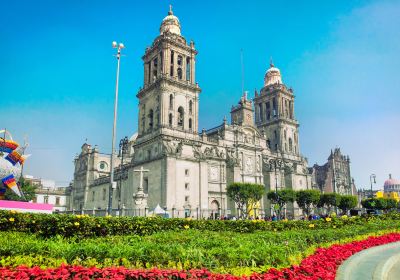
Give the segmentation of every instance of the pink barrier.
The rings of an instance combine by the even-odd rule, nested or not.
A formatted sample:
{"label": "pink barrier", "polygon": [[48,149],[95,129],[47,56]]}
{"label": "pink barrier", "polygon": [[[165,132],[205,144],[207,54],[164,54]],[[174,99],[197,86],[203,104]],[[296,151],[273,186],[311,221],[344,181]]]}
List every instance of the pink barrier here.
{"label": "pink barrier", "polygon": [[0,200],[0,209],[5,210],[16,210],[22,212],[26,212],[47,213],[52,213],[53,209],[53,205],[51,204],[36,203],[24,202],[16,201]]}

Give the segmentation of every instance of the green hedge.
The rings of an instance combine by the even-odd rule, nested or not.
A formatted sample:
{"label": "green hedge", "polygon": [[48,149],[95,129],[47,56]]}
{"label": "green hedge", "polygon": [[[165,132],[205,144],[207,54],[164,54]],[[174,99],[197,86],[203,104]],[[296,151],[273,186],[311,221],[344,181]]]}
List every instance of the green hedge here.
{"label": "green hedge", "polygon": [[44,237],[50,237],[59,235],[66,237],[76,236],[85,237],[106,236],[134,234],[141,235],[148,235],[164,231],[194,229],[222,232],[226,231],[248,233],[254,232],[258,230],[265,231],[282,231],[294,229],[299,229],[330,228],[334,226],[338,228],[348,225],[363,225],[371,219],[378,220],[400,220],[400,214],[391,214],[379,216],[373,218],[369,216],[360,217],[333,218],[328,222],[324,220],[308,221],[285,221],[273,222],[242,220],[238,221],[202,220],[172,219],[136,217],[93,217],[78,215],[72,215],[17,213],[10,211],[0,211],[0,231],[14,231],[34,233]]}

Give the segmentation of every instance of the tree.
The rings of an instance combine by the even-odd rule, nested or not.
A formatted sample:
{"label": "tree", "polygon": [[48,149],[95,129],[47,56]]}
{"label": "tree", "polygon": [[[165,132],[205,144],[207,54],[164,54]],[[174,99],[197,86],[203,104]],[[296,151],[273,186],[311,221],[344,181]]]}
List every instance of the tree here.
{"label": "tree", "polygon": [[388,198],[386,204],[387,204],[385,210],[389,211],[397,208],[398,206],[398,204],[396,200],[392,198]]}
{"label": "tree", "polygon": [[231,184],[227,187],[227,196],[233,200],[236,204],[241,214],[240,216],[243,218],[247,218],[250,211],[253,205],[259,201],[262,197],[265,191],[263,185],[256,184],[250,183],[240,183],[236,182]]}
{"label": "tree", "polygon": [[320,195],[320,199],[318,203],[318,207],[326,207],[329,214],[331,212],[331,208],[334,207],[338,207],[340,203],[341,196],[339,194],[333,193],[324,193]]}
{"label": "tree", "polygon": [[375,201],[375,209],[378,210],[385,210],[387,207],[387,199],[383,198],[376,198]]}
{"label": "tree", "polygon": [[320,192],[316,190],[301,190],[296,193],[296,201],[298,205],[303,211],[303,212],[307,217],[311,212],[312,208],[316,206],[318,204],[320,197]]}
{"label": "tree", "polygon": [[338,206],[342,211],[345,214],[347,214],[347,211],[357,206],[358,200],[356,196],[348,195],[343,195],[342,197],[341,195],[339,206]]}
{"label": "tree", "polygon": [[371,209],[375,210],[376,204],[376,198],[367,198],[369,199],[365,199],[361,201],[361,205],[365,208],[367,209]]}
{"label": "tree", "polygon": [[280,220],[283,207],[289,202],[293,203],[294,202],[296,197],[296,193],[291,189],[284,189],[276,191],[271,191],[267,193],[267,197],[273,204],[277,205],[278,209],[278,217]]}
{"label": "tree", "polygon": [[18,184],[23,195],[24,196],[20,197],[13,192],[12,190],[7,188],[5,195],[5,200],[22,201],[32,201],[35,196],[35,194],[36,186],[31,185],[30,183],[26,181],[21,177],[21,178]]}

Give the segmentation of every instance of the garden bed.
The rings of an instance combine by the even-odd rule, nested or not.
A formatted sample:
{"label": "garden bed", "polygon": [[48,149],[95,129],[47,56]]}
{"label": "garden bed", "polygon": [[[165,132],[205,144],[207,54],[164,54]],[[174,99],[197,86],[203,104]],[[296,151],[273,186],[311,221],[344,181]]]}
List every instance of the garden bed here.
{"label": "garden bed", "polygon": [[128,269],[124,267],[114,267],[101,269],[94,267],[86,268],[81,266],[61,265],[60,267],[43,269],[38,267],[29,268],[22,266],[13,269],[7,268],[0,268],[0,277],[7,279],[93,279],[97,278],[108,279],[197,279],[201,278],[214,279],[292,279],[332,280],[335,279],[336,272],[339,265],[345,260],[355,253],[374,246],[381,245],[400,240],[400,234],[395,233],[385,235],[376,237],[370,237],[361,241],[356,241],[340,245],[333,245],[328,248],[323,248],[319,249],[312,255],[304,259],[299,266],[293,266],[279,270],[273,268],[264,273],[254,273],[250,276],[235,276],[228,274],[223,274],[213,273],[206,269],[179,270],[173,269],[159,269],[155,268],[146,270],[142,269]]}

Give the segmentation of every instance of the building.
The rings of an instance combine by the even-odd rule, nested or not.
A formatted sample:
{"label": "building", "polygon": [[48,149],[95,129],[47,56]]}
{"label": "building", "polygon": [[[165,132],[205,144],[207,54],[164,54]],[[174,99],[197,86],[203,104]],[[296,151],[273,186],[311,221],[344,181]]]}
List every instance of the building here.
{"label": "building", "polygon": [[384,183],[384,193],[397,193],[397,195],[400,195],[400,180],[394,179],[392,177],[390,173],[389,175],[389,179],[387,179]]}
{"label": "building", "polygon": [[34,178],[33,176],[25,175],[24,180],[29,183],[36,187],[35,192],[35,197],[32,202],[37,203],[53,204],[53,211],[57,212],[62,211],[66,211],[69,207],[70,202],[69,201],[71,193],[70,194],[71,188],[65,187],[60,187],[56,186],[55,181],[46,179]]}
{"label": "building", "polygon": [[[113,193],[113,208],[134,215],[146,213],[150,209],[154,209],[158,204],[169,211],[170,216],[211,217],[209,216],[236,214],[236,207],[226,194],[226,186],[233,182],[250,182],[264,185],[267,191],[286,188],[296,190],[313,188],[312,181],[312,172],[308,168],[307,159],[300,154],[299,133],[299,124],[295,116],[294,106],[295,98],[293,90],[284,84],[280,71],[272,62],[266,72],[260,91],[255,91],[253,100],[248,99],[248,93],[244,92],[230,112],[231,120],[224,118],[219,126],[199,132],[198,121],[200,87],[196,79],[196,58],[197,52],[194,41],[187,42],[181,33],[181,24],[171,10],[161,23],[159,35],[155,38],[151,46],[146,49],[142,58],[144,65],[143,86],[136,95],[139,100],[138,131],[129,141],[128,151],[119,155],[114,162],[117,186]],[[75,168],[72,192],[71,208],[77,211],[93,211],[107,208],[110,182],[110,156],[101,154],[97,148],[85,143],[82,147],[81,153],[75,158]],[[265,195],[260,204],[257,214],[268,215],[272,213],[271,206]],[[289,205],[287,210],[290,215],[300,215],[297,205]]]}
{"label": "building", "polygon": [[350,169],[350,160],[349,156],[342,155],[340,148],[335,148],[331,153],[326,163],[321,166],[315,163],[311,170],[313,174],[313,183],[321,192],[328,193],[332,193],[332,192],[344,195],[357,195],[357,190],[354,184],[354,181],[351,176]]}

